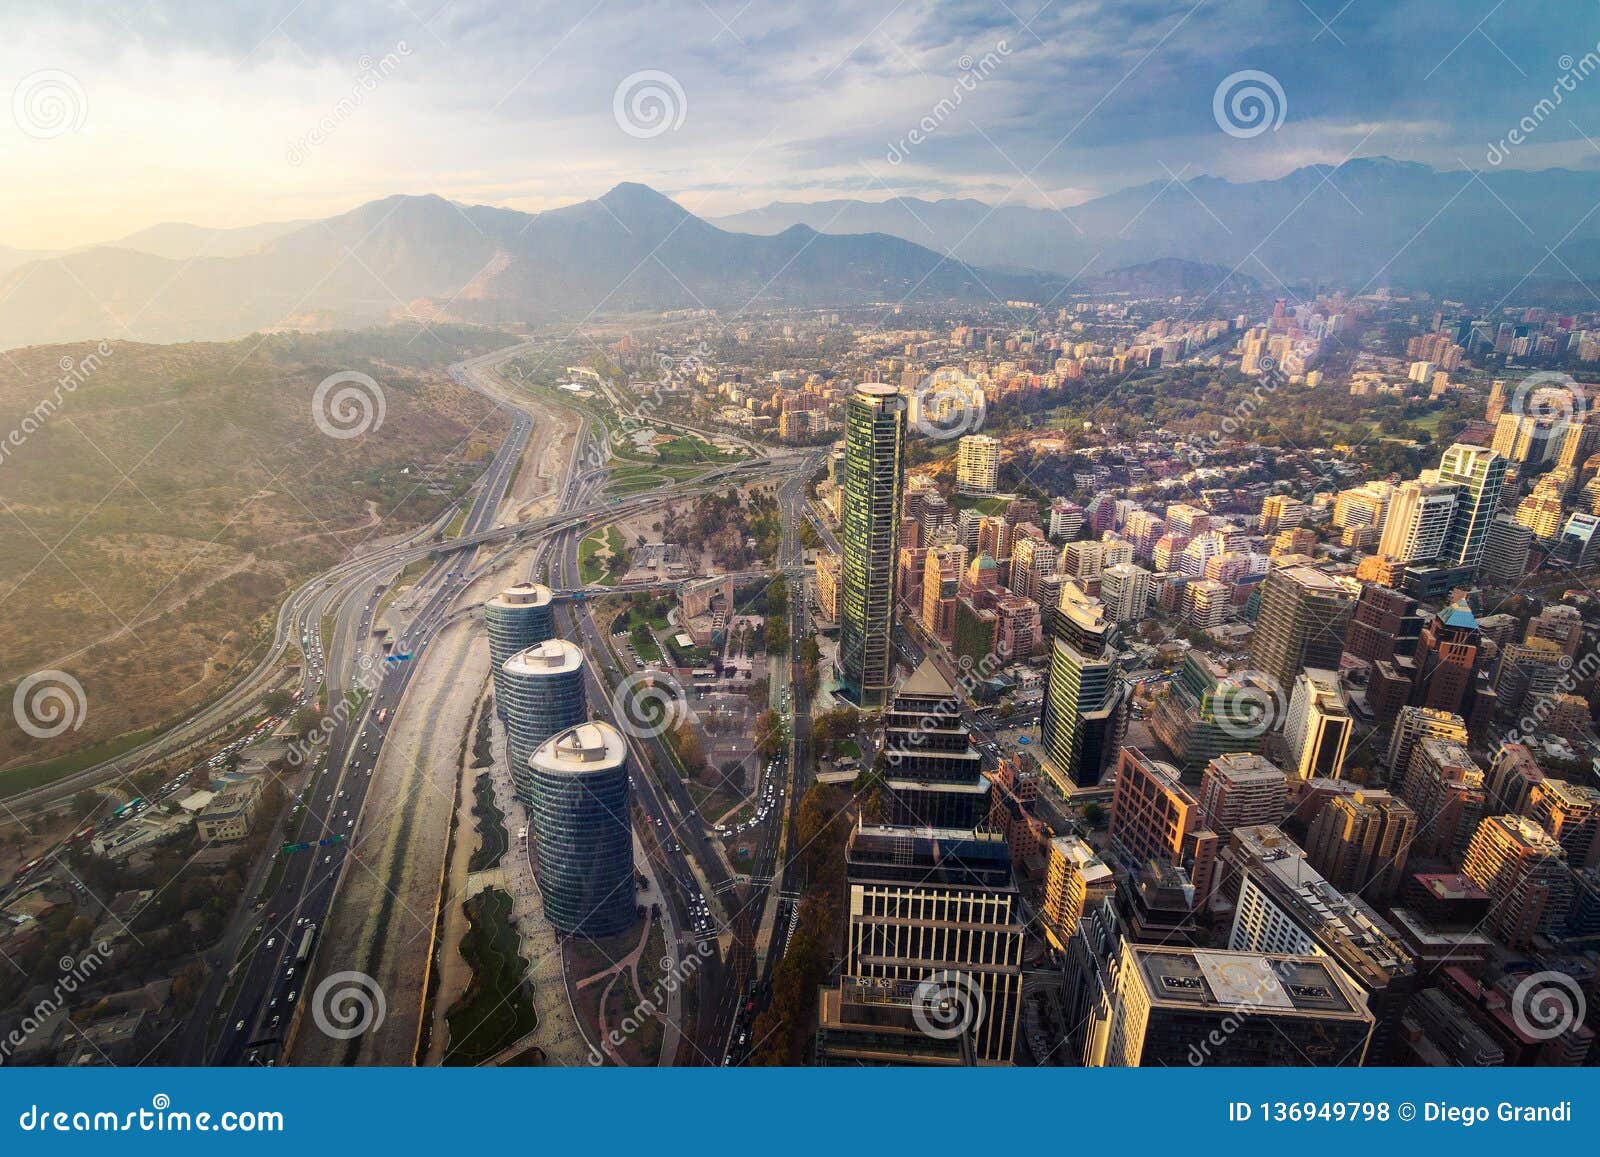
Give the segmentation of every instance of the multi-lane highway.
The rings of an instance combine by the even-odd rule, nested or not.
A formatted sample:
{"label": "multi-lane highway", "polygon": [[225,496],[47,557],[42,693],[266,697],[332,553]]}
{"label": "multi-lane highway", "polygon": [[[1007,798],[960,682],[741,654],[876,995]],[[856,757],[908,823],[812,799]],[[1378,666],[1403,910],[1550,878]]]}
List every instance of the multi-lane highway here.
{"label": "multi-lane highway", "polygon": [[[577,543],[596,520],[622,517],[741,476],[783,471],[788,461],[760,461],[719,468],[699,479],[624,500],[598,501],[606,476],[603,447],[591,450],[586,419],[557,488],[561,499],[556,514],[498,528],[494,524],[532,427],[531,416],[500,395],[494,396],[513,411],[513,428],[485,474],[457,539],[446,544],[392,548],[339,568],[299,591],[283,622],[287,638],[304,643],[308,679],[321,675],[330,689],[331,734],[325,747],[326,763],[303,791],[284,831],[287,850],[255,875],[255,908],[232,927],[215,959],[232,967],[218,970],[185,1041],[184,1059],[224,1064],[278,1063],[295,1012],[306,999],[304,987],[318,935],[329,914],[347,856],[360,844],[367,787],[384,741],[384,720],[398,709],[416,664],[471,582],[494,562],[471,566],[464,546],[498,542],[512,534],[536,536],[538,559],[548,561],[555,586],[577,588]],[[636,752],[638,796],[647,815],[660,819],[659,840],[682,903],[700,891],[686,857],[690,853],[713,888],[727,889],[731,882],[713,851],[683,787],[670,776],[668,791],[658,797],[652,769],[665,765],[666,754],[653,743]],[[386,580],[402,567],[437,550],[444,553],[412,588],[413,617],[393,642],[392,654],[413,656],[400,662],[374,654],[368,640]],[[610,657],[584,606],[573,625],[591,655]],[[728,1041],[737,991],[722,1002],[728,1013],[702,1043]],[[352,710],[338,709],[343,689],[362,691]],[[321,623],[332,617],[329,654],[322,656]],[[475,373],[456,378],[472,389],[482,384]],[[596,701],[606,703],[610,690],[595,684]],[[713,968],[706,987],[716,986]]]}

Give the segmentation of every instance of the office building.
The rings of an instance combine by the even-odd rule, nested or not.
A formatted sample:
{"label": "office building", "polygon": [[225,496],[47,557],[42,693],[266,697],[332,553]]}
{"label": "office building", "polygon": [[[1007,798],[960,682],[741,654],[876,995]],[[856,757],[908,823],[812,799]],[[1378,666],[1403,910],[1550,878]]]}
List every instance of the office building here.
{"label": "office building", "polygon": [[507,745],[510,767],[517,798],[531,807],[533,787],[530,758],[549,738],[582,722],[586,719],[585,667],[582,653],[576,645],[561,639],[549,639],[508,657],[499,673],[500,694],[507,730]]}
{"label": "office building", "polygon": [[1095,1067],[1177,1067],[1220,1066],[1351,1067],[1362,1065],[1373,1025],[1362,994],[1335,963],[1323,956],[1297,956],[1144,945],[1123,938],[1115,947],[1116,957],[1106,971],[1111,986],[1104,1001],[1095,1003],[1086,1030],[1084,1064]]}
{"label": "office building", "polygon": [[1412,481],[1397,486],[1384,523],[1378,547],[1378,554],[1403,564],[1433,561],[1441,556],[1450,531],[1460,488],[1453,484]]}
{"label": "office building", "polygon": [[1458,442],[1444,451],[1438,473],[1440,483],[1457,487],[1457,495],[1447,538],[1440,555],[1441,565],[1477,570],[1483,561],[1488,537],[1488,530],[1498,511],[1508,462],[1503,456],[1488,448]]}
{"label": "office building", "polygon": [[1375,1021],[1366,1063],[1390,1061],[1400,1036],[1402,1016],[1419,980],[1412,958],[1376,912],[1326,881],[1308,861],[1306,854],[1274,824],[1236,828],[1222,856],[1228,889],[1235,901],[1235,914],[1227,945],[1230,950],[1293,955],[1325,955],[1335,960],[1366,994],[1366,1005]]}
{"label": "office building", "polygon": [[1568,865],[1575,871],[1600,865],[1600,791],[1587,785],[1553,778],[1545,778],[1532,786],[1524,813],[1562,846]]}
{"label": "office building", "polygon": [[1203,906],[1213,887],[1218,834],[1204,827],[1198,799],[1180,780],[1176,767],[1150,758],[1134,747],[1121,748],[1112,798],[1108,833],[1123,865],[1135,873],[1151,860],[1182,870],[1194,892],[1193,906]]}
{"label": "office building", "polygon": [[979,1064],[1011,1064],[1021,1003],[1023,931],[1007,842],[998,833],[861,825],[852,832],[846,849],[847,925],[841,975],[860,986],[927,982],[955,1007],[953,1018],[967,1029]]}
{"label": "office building", "polygon": [[504,705],[501,683],[503,666],[511,656],[555,636],[553,594],[548,586],[532,582],[522,582],[508,587],[484,603],[484,622],[489,643],[493,680],[495,685],[497,713],[504,719]]}
{"label": "office building", "polygon": [[1284,729],[1284,737],[1288,752],[1287,771],[1302,780],[1316,777],[1341,778],[1351,736],[1353,723],[1340,686],[1337,672],[1318,668],[1307,668],[1295,680]]}
{"label": "office building", "polygon": [[1114,874],[1089,844],[1075,835],[1053,837],[1045,846],[1046,858],[1043,904],[1040,913],[1046,935],[1058,950],[1064,950],[1070,942],[1079,921],[1085,913],[1112,896],[1115,890]]}
{"label": "office building", "polygon": [[960,701],[955,691],[931,659],[926,659],[895,693],[884,713],[884,806],[887,823],[900,826],[972,830],[985,824],[990,810],[990,781],[982,774],[982,759],[962,718]]}
{"label": "office building", "polygon": [[1387,760],[1391,781],[1398,783],[1403,779],[1410,764],[1413,750],[1419,740],[1428,736],[1452,740],[1463,746],[1470,741],[1464,720],[1458,714],[1431,708],[1409,706],[1401,709],[1390,738]]}
{"label": "office building", "polygon": [[1209,761],[1201,779],[1199,796],[1201,826],[1214,832],[1224,842],[1235,827],[1267,823],[1278,824],[1288,808],[1288,782],[1284,771],[1260,755],[1248,753],[1220,754]]}
{"label": "office building", "polygon": [[538,878],[547,918],[561,933],[597,937],[614,934],[632,925],[636,915],[627,749],[622,735],[606,722],[581,723],[548,739],[530,759],[532,799],[529,809],[535,836]]}
{"label": "office building", "polygon": [[1115,754],[1126,727],[1126,692],[1118,676],[1115,652],[1109,642],[1115,635],[1101,604],[1070,582],[1062,587],[1060,602],[1052,619],[1041,718],[1041,759],[1047,774],[1063,794],[1098,785]]}
{"label": "office building", "polygon": [[1209,762],[1221,754],[1255,752],[1261,747],[1263,735],[1284,705],[1281,692],[1257,673],[1246,671],[1229,673],[1198,649],[1191,647],[1163,696],[1157,701],[1148,723],[1152,732],[1172,756],[1186,782],[1199,783],[1200,774]]}
{"label": "office building", "polygon": [[896,550],[900,524],[906,430],[906,401],[890,386],[874,383],[858,384],[846,405],[845,472],[841,542],[843,552],[840,585],[841,616],[838,655],[839,673],[844,692],[864,707],[881,707],[893,682],[895,664],[892,638]]}
{"label": "office building", "polygon": [[1251,644],[1252,666],[1275,680],[1281,689],[1291,688],[1300,671],[1308,666],[1338,670],[1342,652],[1342,644],[1358,588],[1350,581],[1336,579],[1310,566],[1288,566],[1272,571],[1261,585],[1258,618]]}
{"label": "office building", "polygon": [[1482,575],[1487,582],[1502,585],[1513,585],[1522,579],[1528,570],[1533,540],[1533,531],[1509,515],[1501,513],[1492,518],[1486,532],[1486,542],[1482,565]]}

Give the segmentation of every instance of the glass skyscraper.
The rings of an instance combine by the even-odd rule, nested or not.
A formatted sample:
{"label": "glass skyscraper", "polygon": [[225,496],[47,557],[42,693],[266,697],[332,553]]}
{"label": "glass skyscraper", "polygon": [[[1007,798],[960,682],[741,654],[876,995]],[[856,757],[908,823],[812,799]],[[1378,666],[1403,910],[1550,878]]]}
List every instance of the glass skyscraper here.
{"label": "glass skyscraper", "polygon": [[583,655],[576,645],[560,639],[549,639],[509,657],[498,672],[499,700],[507,728],[510,768],[518,799],[531,805],[532,787],[529,759],[548,738],[584,721],[586,714]]}
{"label": "glass skyscraper", "polygon": [[523,581],[508,588],[484,603],[484,620],[490,648],[492,673],[495,685],[497,714],[505,718],[502,672],[504,664],[514,655],[554,636],[553,595],[550,589],[542,584]]}
{"label": "glass skyscraper", "polygon": [[1454,484],[1460,487],[1442,557],[1444,566],[1478,569],[1483,559],[1489,526],[1497,513],[1508,462],[1503,456],[1488,448],[1457,443],[1444,452],[1438,473],[1440,482]]}
{"label": "glass skyscraper", "polygon": [[530,808],[536,840],[538,876],[547,918],[563,933],[596,937],[617,933],[632,924],[636,916],[627,754],[623,736],[608,723],[586,722],[553,736],[540,747],[530,761],[532,792]]}
{"label": "glass skyscraper", "polygon": [[866,382],[858,386],[846,405],[845,466],[841,543],[843,552],[840,583],[841,621],[838,666],[843,689],[863,706],[882,706],[891,688],[894,670],[892,638],[895,568],[901,510],[907,403],[892,385]]}

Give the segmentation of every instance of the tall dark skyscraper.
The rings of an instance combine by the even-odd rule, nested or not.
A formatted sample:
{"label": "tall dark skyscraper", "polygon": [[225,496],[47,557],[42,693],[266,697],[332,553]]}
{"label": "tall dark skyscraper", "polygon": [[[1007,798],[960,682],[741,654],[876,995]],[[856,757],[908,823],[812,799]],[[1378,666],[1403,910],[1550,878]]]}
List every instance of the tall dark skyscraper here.
{"label": "tall dark skyscraper", "polygon": [[1044,768],[1063,792],[1097,785],[1114,757],[1125,730],[1125,691],[1118,677],[1115,654],[1108,644],[1113,626],[1106,621],[1102,605],[1071,582],[1064,586],[1052,623],[1049,656],[1040,721]]}
{"label": "tall dark skyscraper", "polygon": [[1302,669],[1310,667],[1338,670],[1348,623],[1356,596],[1352,586],[1310,566],[1289,566],[1272,571],[1262,583],[1258,619],[1251,645],[1253,667],[1276,680],[1286,697]]}
{"label": "tall dark skyscraper", "polygon": [[898,543],[906,434],[906,402],[892,386],[876,383],[858,384],[846,406],[845,467],[842,528],[841,617],[838,666],[843,689],[864,706],[875,707],[883,705],[894,679],[892,636],[896,552]]}

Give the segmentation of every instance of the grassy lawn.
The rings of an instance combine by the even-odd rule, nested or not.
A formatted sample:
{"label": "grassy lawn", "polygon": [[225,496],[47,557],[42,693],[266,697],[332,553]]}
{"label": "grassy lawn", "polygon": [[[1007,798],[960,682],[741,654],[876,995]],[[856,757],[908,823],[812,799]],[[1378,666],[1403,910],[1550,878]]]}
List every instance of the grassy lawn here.
{"label": "grassy lawn", "polygon": [[492,888],[469,899],[464,906],[470,925],[459,949],[474,975],[467,990],[448,1012],[449,1042],[444,1061],[446,1065],[477,1066],[534,1029],[538,1022],[526,977],[527,965],[519,953],[519,938],[511,919],[513,900],[507,893]]}
{"label": "grassy lawn", "polygon": [[497,866],[509,848],[509,836],[504,823],[504,814],[496,805],[490,773],[484,772],[476,778],[474,790],[475,801],[473,812],[478,821],[480,844],[469,859],[468,872],[478,872]]}
{"label": "grassy lawn", "polygon": [[952,500],[954,506],[958,511],[962,509],[973,509],[984,516],[1003,515],[1011,500],[989,497],[956,494]]}
{"label": "grassy lawn", "polygon": [[625,567],[624,544],[620,531],[614,525],[601,530],[596,530],[583,539],[579,548],[580,581],[585,584],[602,581],[620,575]]}

